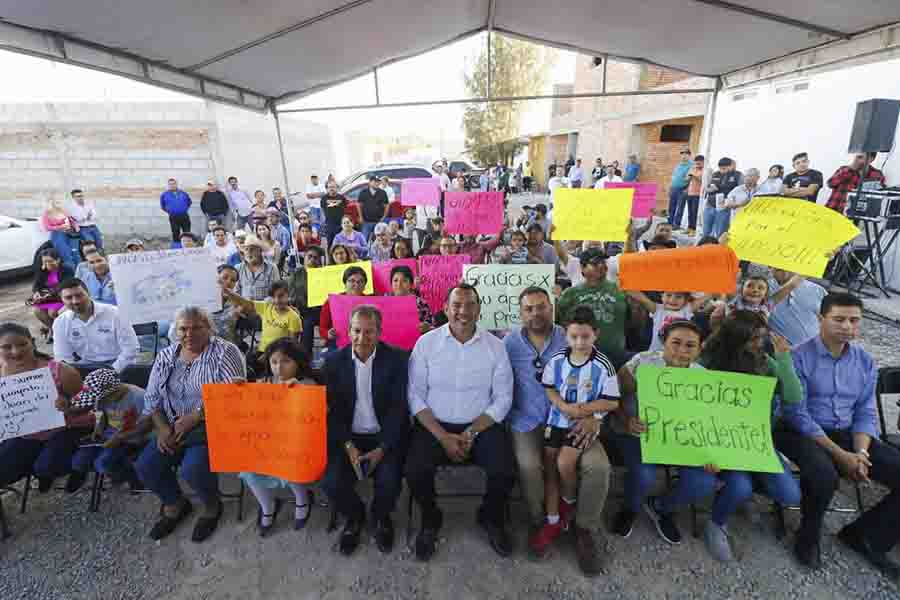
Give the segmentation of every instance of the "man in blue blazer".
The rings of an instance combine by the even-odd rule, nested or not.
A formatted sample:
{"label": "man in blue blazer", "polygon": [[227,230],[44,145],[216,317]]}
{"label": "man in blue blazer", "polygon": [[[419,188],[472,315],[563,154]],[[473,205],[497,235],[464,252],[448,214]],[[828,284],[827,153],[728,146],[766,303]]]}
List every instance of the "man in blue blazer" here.
{"label": "man in blue blazer", "polygon": [[378,309],[370,305],[360,305],[353,309],[350,319],[349,332],[351,344],[329,355],[324,367],[327,390],[328,414],[328,465],[323,487],[337,509],[347,520],[339,542],[340,553],[351,555],[358,546],[365,517],[365,506],[355,490],[356,482],[369,476],[374,476],[374,498],[371,508],[377,546],[382,553],[389,553],[393,547],[394,531],[391,516],[402,487],[403,468],[410,426],[407,397],[408,353],[380,342],[382,317]]}

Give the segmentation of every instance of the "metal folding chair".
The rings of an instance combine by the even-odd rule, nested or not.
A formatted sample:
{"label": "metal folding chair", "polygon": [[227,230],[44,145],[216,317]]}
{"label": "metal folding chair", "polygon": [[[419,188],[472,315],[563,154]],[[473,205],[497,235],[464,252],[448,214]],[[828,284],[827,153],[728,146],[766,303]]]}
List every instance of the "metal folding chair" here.
{"label": "metal folding chair", "polygon": [[153,360],[155,360],[159,349],[159,326],[158,322],[150,322],[132,325],[137,337],[148,336],[153,335]]}

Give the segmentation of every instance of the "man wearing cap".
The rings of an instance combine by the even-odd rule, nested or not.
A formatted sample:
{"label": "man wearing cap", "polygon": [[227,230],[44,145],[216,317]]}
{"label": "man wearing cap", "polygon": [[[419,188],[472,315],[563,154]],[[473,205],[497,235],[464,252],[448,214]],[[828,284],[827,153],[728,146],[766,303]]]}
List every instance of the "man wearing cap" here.
{"label": "man wearing cap", "polygon": [[686,147],[680,151],[680,160],[673,169],[669,193],[668,213],[670,222],[675,228],[680,228],[681,224],[674,221],[676,215],[679,219],[683,213],[684,194],[688,185],[688,175],[692,166],[690,149]]}
{"label": "man wearing cap", "polygon": [[625,294],[617,285],[607,280],[607,254],[599,248],[590,248],[582,252],[580,259],[584,282],[564,291],[557,304],[557,322],[564,326],[568,322],[577,306],[584,305],[590,306],[594,312],[597,329],[597,337],[596,346],[600,352],[609,358],[617,369],[625,362],[625,328],[629,310]]}
{"label": "man wearing cap", "polygon": [[239,282],[239,289],[237,294],[250,301],[264,301],[268,296],[272,283],[281,279],[279,272],[276,266],[264,260],[263,253],[266,249],[263,243],[254,235],[248,235],[243,243],[243,260],[238,268]]}
{"label": "man wearing cap", "polygon": [[234,176],[228,177],[228,186],[226,192],[230,207],[236,216],[235,225],[238,228],[244,228],[252,212],[253,203],[249,194],[244,190],[239,188],[238,179]]}
{"label": "man wearing cap", "polygon": [[389,204],[389,200],[385,191],[378,187],[378,178],[374,175],[370,175],[368,185],[369,186],[361,191],[358,198],[358,203],[362,212],[363,221],[361,231],[364,239],[368,243],[375,226],[387,217]]}
{"label": "man wearing cap", "polygon": [[145,249],[143,240],[139,238],[132,238],[127,241],[125,245],[125,252],[130,253],[143,252]]}
{"label": "man wearing cap", "polygon": [[220,223],[224,223],[228,217],[229,209],[228,199],[222,191],[218,187],[217,183],[212,179],[207,182],[207,188],[204,192],[201,199],[201,210],[205,217],[206,221],[204,229],[208,229],[210,221],[215,220]]}

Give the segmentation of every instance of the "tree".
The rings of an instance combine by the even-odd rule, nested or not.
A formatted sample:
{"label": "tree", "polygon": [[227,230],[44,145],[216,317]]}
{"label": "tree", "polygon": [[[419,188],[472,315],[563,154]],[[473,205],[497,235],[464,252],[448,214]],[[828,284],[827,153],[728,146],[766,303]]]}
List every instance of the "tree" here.
{"label": "tree", "polygon": [[[491,97],[514,97],[540,93],[543,88],[555,54],[551,51],[535,44],[499,35],[491,34]],[[522,101],[514,102],[492,102],[468,105],[465,109],[463,119],[467,148],[472,157],[483,165],[498,163],[509,164],[516,151],[523,145],[518,139]],[[468,93],[475,97],[488,97],[488,65],[487,48],[481,51],[470,74],[464,74],[464,82]]]}

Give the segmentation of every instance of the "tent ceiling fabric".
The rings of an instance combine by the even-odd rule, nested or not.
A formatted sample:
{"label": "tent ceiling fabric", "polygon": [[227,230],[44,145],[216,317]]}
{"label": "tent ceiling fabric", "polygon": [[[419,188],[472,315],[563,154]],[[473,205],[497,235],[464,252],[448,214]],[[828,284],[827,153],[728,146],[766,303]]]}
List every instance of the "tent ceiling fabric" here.
{"label": "tent ceiling fabric", "polygon": [[[50,38],[56,43],[84,41],[150,61],[155,66],[234,87],[279,102],[367,73],[376,67],[420,53],[493,26],[496,31],[560,47],[647,61],[700,75],[717,76],[847,36],[900,21],[900,0],[633,0],[564,0],[550,4],[517,0],[243,0],[33,0],[0,0],[0,23],[58,34]],[[59,53],[22,46],[19,36],[0,30],[0,47],[61,60]]]}

